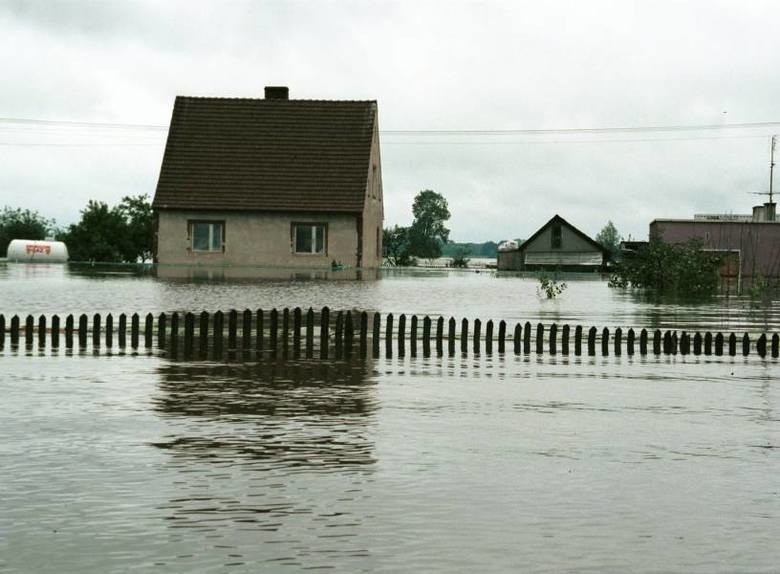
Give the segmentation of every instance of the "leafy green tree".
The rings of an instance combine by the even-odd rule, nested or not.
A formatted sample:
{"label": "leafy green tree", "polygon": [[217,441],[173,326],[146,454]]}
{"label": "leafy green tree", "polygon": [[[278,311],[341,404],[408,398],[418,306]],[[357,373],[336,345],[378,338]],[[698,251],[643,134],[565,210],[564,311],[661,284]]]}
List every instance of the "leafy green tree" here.
{"label": "leafy green tree", "polygon": [[20,239],[41,240],[46,238],[49,234],[53,233],[55,224],[54,220],[47,219],[41,216],[38,212],[25,209],[13,208],[6,206],[0,212],[0,254],[4,256],[7,251],[9,243],[14,239]]}
{"label": "leafy green tree", "polygon": [[620,254],[620,245],[622,238],[611,220],[610,219],[607,223],[595,237],[596,241],[609,251],[610,254],[613,261],[617,261]]}
{"label": "leafy green tree", "polygon": [[127,254],[131,251],[126,222],[124,217],[118,208],[111,208],[104,202],[90,200],[87,205],[81,212],[81,218],[78,223],[70,225],[67,230],[61,237],[68,247],[70,259],[74,261],[117,262],[128,261]]}
{"label": "leafy green tree", "polygon": [[634,287],[647,289],[663,295],[672,295],[684,297],[697,297],[710,295],[716,291],[718,280],[717,270],[720,263],[720,257],[711,252],[703,251],[699,242],[693,241],[681,244],[665,243],[657,239],[651,239],[648,245],[638,250],[635,255],[620,262],[611,275],[609,284],[613,287]]}
{"label": "leafy green tree", "polygon": [[410,254],[425,258],[433,258],[440,257],[442,252],[442,245],[447,243],[449,236],[449,230],[444,224],[450,217],[447,201],[442,195],[431,190],[423,190],[416,195],[412,208],[414,219],[409,233],[410,247]]}
{"label": "leafy green tree", "polygon": [[144,194],[136,196],[124,196],[117,209],[125,220],[128,243],[124,255],[126,261],[135,261],[139,259],[143,262],[152,257],[153,239],[153,214],[148,195]]}
{"label": "leafy green tree", "polygon": [[391,228],[387,228],[383,230],[383,256],[390,265],[395,266],[407,266],[413,264],[413,259],[410,253],[410,228],[397,225]]}

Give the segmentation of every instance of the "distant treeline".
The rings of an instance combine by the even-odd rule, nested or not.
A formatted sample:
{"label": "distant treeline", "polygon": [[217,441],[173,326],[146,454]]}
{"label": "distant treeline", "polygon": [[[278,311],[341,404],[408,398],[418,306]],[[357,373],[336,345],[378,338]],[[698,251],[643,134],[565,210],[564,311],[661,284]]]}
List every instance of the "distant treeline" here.
{"label": "distant treeline", "polygon": [[466,243],[450,242],[442,246],[442,256],[447,257],[453,257],[457,255],[462,255],[466,257],[497,257],[497,251],[498,243],[493,241],[489,241],[482,243]]}

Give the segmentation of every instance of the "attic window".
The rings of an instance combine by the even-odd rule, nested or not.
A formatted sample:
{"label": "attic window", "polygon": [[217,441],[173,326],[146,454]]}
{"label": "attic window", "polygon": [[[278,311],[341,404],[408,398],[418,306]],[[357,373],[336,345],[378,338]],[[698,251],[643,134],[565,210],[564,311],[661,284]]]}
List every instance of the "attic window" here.
{"label": "attic window", "polygon": [[562,228],[560,224],[554,224],[551,228],[551,249],[562,249]]}

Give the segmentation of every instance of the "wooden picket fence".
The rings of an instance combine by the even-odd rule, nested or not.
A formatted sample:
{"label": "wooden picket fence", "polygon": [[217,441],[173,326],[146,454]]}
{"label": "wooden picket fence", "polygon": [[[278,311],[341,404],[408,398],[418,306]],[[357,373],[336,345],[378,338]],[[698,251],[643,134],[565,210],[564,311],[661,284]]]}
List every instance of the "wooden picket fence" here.
{"label": "wooden picket fence", "polygon": [[131,315],[67,315],[63,323],[58,315],[25,316],[24,325],[16,314],[7,323],[5,315],[0,315],[0,351],[5,348],[7,338],[12,350],[24,349],[83,351],[91,347],[93,351],[107,350],[158,352],[175,359],[219,359],[226,357],[258,358],[262,356],[293,358],[347,359],[354,356],[379,358],[384,347],[384,357],[415,355],[505,354],[509,345],[513,354],[588,355],[712,355],[716,356],[757,355],[761,358],[777,359],[780,352],[780,339],[776,333],[769,337],[764,333],[753,340],[747,332],[742,335],[705,332],[629,330],[591,327],[586,331],[580,326],[516,323],[510,333],[506,321],[460,320],[401,314],[396,318],[391,312],[383,317],[377,312],[343,311],[333,312],[326,306],[319,311],[295,309],[216,312]]}

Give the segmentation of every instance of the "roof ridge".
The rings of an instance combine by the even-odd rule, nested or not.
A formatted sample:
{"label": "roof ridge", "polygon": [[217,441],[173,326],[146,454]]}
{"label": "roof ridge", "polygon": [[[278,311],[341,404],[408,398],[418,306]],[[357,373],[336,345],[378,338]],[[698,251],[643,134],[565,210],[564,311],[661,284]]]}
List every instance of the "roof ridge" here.
{"label": "roof ridge", "polygon": [[377,99],[367,100],[345,99],[306,99],[304,98],[274,99],[246,97],[208,96],[176,95],[176,98],[180,98],[204,100],[246,101],[261,102],[283,103],[296,102],[327,103],[377,103]]}

